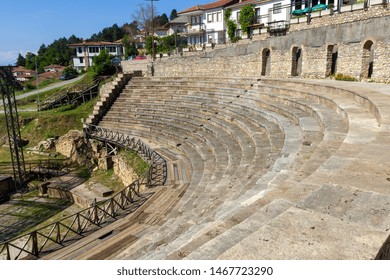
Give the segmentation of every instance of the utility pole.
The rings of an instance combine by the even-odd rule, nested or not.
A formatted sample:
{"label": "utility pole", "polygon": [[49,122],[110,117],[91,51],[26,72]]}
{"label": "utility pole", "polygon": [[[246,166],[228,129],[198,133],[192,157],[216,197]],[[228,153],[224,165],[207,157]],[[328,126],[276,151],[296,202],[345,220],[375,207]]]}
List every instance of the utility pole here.
{"label": "utility pole", "polygon": [[35,57],[35,62],[36,78],[36,87],[38,91],[38,112],[39,116],[41,112],[40,103],[40,98],[39,87],[39,83],[38,68],[37,57]]}
{"label": "utility pole", "polygon": [[151,10],[152,16],[151,14],[152,18],[151,20],[152,36],[152,59],[154,62],[155,58],[155,54],[154,37],[154,2],[158,1],[160,0],[144,0],[147,1],[151,2]]}

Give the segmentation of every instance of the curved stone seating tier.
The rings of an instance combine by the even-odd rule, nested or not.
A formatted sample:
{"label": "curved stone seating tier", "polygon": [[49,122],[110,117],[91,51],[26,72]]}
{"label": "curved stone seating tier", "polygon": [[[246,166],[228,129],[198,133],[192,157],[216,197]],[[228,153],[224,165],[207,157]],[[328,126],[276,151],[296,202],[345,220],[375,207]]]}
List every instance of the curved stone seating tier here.
{"label": "curved stone seating tier", "polygon": [[390,171],[388,141],[390,134],[389,87],[383,86],[375,91],[370,84],[321,81],[244,78],[151,77],[147,78],[133,78],[125,88],[98,126],[122,131],[140,138],[167,159],[170,186],[162,187],[145,207],[146,211],[134,214],[119,226],[118,233],[101,244],[101,249],[91,246],[79,253],[62,254],[60,258],[167,259],[347,259],[389,257],[389,246],[385,245],[379,255],[381,248],[388,238],[390,226],[390,198],[389,193]]}
{"label": "curved stone seating tier", "polygon": [[[256,162],[259,164],[263,157],[258,157],[254,163],[253,161],[253,157],[255,153],[254,148],[256,146],[251,140],[245,133],[249,133],[235,129],[230,120],[224,124],[217,123],[213,120],[214,116],[212,118],[206,118],[209,123],[200,128],[203,130],[208,130],[209,133],[219,135],[220,139],[225,141],[229,140],[229,135],[222,130],[217,128],[209,128],[208,126],[213,123],[216,125],[222,125],[224,129],[228,129],[229,133],[234,137],[238,136],[239,144],[234,145],[234,140],[224,144],[226,146],[233,148],[234,152],[227,153],[228,155],[232,154],[237,156],[233,158],[234,162],[227,161],[228,165],[232,170],[232,166],[239,170],[242,165],[242,172],[245,172],[245,169],[249,168]],[[181,123],[185,123],[189,119],[196,118],[197,116],[187,112],[185,119],[180,119],[182,115],[176,116],[176,122]],[[244,163],[241,159],[241,165],[239,159],[243,156],[237,154],[243,149],[239,148],[243,145],[246,145],[248,152],[247,151]],[[162,119],[162,125],[167,125],[171,119],[175,119],[175,113],[167,119]],[[215,178],[208,184],[217,184],[220,179],[216,180]],[[197,123],[194,128],[191,128],[191,131],[195,131],[199,128],[199,123]],[[161,112],[156,114],[169,114],[170,110],[167,109],[168,113]],[[155,122],[150,126],[155,128]],[[222,159],[221,166],[224,166],[224,163]],[[217,117],[222,116],[222,114],[218,114]],[[128,114],[123,112],[122,115],[126,115]],[[185,124],[186,127],[191,124]],[[262,139],[259,137],[258,142]],[[178,135],[182,135],[179,132]],[[246,135],[247,139],[244,139]],[[223,174],[226,176],[226,172]],[[226,124],[230,126],[227,127]],[[148,111],[149,109],[145,110]]]}

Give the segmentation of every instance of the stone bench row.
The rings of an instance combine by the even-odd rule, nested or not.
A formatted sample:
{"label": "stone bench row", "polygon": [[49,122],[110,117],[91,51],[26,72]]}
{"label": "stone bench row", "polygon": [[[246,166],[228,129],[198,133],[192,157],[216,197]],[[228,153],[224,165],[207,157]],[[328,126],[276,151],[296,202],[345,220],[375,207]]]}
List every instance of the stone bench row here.
{"label": "stone bench row", "polygon": [[[156,257],[155,254],[154,257]],[[174,243],[177,244],[175,246],[178,244]],[[152,253],[152,255],[153,255],[153,254]]]}

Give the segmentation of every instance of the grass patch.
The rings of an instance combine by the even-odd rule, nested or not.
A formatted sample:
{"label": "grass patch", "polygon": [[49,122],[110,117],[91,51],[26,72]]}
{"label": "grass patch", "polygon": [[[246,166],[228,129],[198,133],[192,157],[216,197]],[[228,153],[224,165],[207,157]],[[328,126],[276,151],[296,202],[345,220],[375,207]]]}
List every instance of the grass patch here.
{"label": "grass patch", "polygon": [[82,120],[87,118],[91,113],[96,102],[96,97],[90,101],[81,105],[74,109],[68,107],[64,108],[58,108],[53,110],[40,112],[24,112],[20,113],[20,118],[32,118],[33,120],[24,126],[21,130],[22,138],[30,140],[29,146],[31,147],[36,145],[40,141],[50,138],[63,135],[67,133],[72,129],[81,130],[83,125]]}
{"label": "grass patch", "polygon": [[338,73],[334,76],[335,80],[346,81],[359,81],[354,77],[349,75],[341,74],[343,73]]}
{"label": "grass patch", "polygon": [[114,191],[115,192],[120,191],[125,187],[123,183],[119,177],[115,175],[113,169],[108,170],[106,171],[98,169],[91,174],[91,178],[87,183],[87,187],[89,184],[89,186],[94,184],[99,183]]}
{"label": "grass patch", "polygon": [[150,165],[139,156],[135,151],[129,150],[121,150],[120,152],[120,156],[124,159],[127,165],[132,167],[137,175],[139,176],[143,174],[149,169]]}
{"label": "grass patch", "polygon": [[88,179],[91,177],[91,173],[89,169],[89,168],[84,166],[84,167],[79,168],[77,171],[77,176],[81,178]]}

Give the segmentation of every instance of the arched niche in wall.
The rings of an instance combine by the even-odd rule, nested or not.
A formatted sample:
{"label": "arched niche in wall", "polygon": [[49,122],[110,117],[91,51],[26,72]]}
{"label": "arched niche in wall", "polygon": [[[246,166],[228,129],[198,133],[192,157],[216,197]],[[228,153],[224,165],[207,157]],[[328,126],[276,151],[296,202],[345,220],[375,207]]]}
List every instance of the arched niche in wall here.
{"label": "arched niche in wall", "polygon": [[372,75],[374,70],[374,45],[373,41],[369,40],[368,40],[364,43],[363,48],[362,59],[362,63],[361,78],[364,79],[371,78]]}
{"label": "arched niche in wall", "polygon": [[303,54],[302,52],[302,48],[295,46],[292,49],[292,59],[291,72],[291,76],[300,76],[302,72],[302,58]]}
{"label": "arched niche in wall", "polygon": [[325,76],[327,77],[336,74],[337,70],[338,49],[338,48],[337,44],[334,45],[328,45],[327,48],[327,58],[326,63],[327,63],[326,67],[326,71]]}
{"label": "arched niche in wall", "polygon": [[270,76],[271,72],[271,50],[268,48],[264,48],[262,51],[262,61],[261,76]]}

